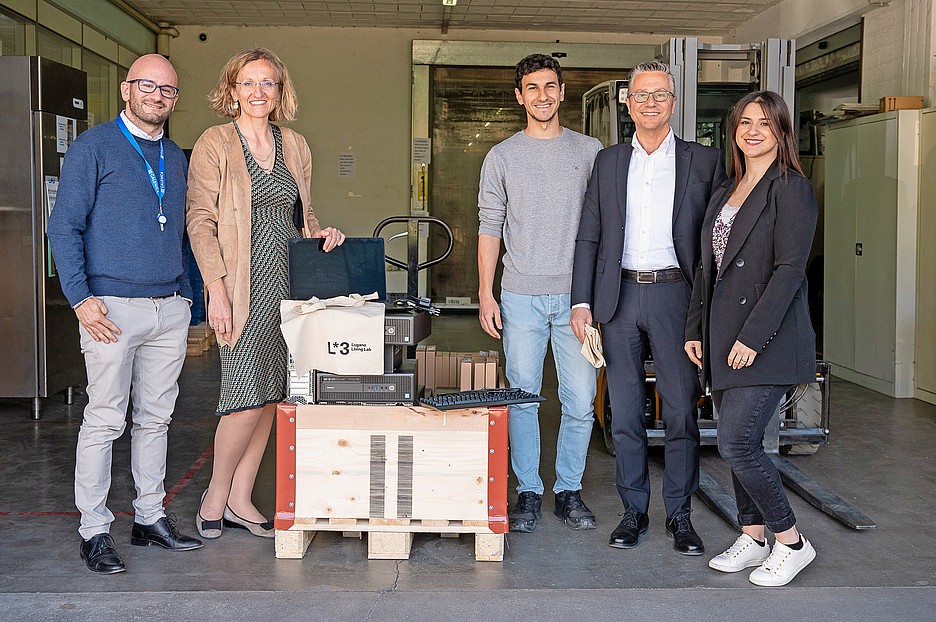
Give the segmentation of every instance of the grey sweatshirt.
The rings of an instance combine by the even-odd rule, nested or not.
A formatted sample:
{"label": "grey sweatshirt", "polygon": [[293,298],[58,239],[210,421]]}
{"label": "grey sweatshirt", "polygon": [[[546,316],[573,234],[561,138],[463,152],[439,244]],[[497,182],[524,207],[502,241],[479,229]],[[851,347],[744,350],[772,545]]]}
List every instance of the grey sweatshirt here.
{"label": "grey sweatshirt", "polygon": [[502,288],[513,293],[530,295],[570,293],[575,241],[585,192],[595,158],[602,145],[597,139],[563,128],[562,134],[552,139],[536,139],[521,131],[493,147],[487,155],[482,166],[478,201],[480,222],[479,233],[503,238],[505,248]]}

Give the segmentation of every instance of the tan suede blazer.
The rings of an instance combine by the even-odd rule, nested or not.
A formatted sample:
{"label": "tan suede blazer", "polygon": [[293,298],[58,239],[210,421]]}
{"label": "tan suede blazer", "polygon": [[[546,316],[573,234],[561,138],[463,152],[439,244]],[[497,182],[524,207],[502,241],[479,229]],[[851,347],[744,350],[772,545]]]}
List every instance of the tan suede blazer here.
{"label": "tan suede blazer", "polygon": [[[187,231],[205,286],[221,278],[232,303],[233,329],[231,343],[220,341],[234,347],[246,323],[249,307],[251,222],[251,184],[241,143],[233,122],[208,128],[198,140],[193,149],[189,166],[186,206]],[[313,235],[321,229],[311,207],[310,188],[312,169],[311,151],[304,137],[288,128],[281,128],[285,163],[297,183],[300,200],[304,210],[305,236]]]}

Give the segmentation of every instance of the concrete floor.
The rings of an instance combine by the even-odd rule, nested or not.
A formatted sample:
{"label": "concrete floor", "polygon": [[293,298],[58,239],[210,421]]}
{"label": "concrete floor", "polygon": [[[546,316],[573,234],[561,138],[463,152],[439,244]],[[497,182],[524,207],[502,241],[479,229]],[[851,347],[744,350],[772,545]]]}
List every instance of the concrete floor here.
{"label": "concrete floor", "polygon": [[[42,420],[30,421],[27,401],[4,400],[0,409],[0,620],[83,620],[104,617],[132,620],[258,620],[289,615],[312,620],[475,620],[482,616],[517,618],[619,620],[633,614],[645,619],[739,620],[936,620],[936,522],[931,514],[936,473],[936,407],[916,400],[895,400],[836,379],[832,384],[832,442],[813,455],[789,458],[876,522],[874,531],[850,531],[793,495],[800,528],[815,544],[819,556],[790,587],[772,590],[751,586],[745,573],[728,575],[709,570],[707,560],[734,540],[732,528],[696,499],[692,518],[709,551],[704,557],[686,558],[674,552],[663,528],[660,450],[653,449],[651,531],[636,549],[625,551],[608,548],[607,537],[618,521],[621,504],[614,485],[614,459],[604,451],[599,433],[593,436],[582,497],[598,515],[598,530],[573,533],[552,515],[552,494],[544,495],[544,518],[534,534],[511,534],[503,563],[475,563],[471,535],[455,539],[417,533],[408,561],[367,561],[365,542],[326,532],[318,533],[303,560],[275,560],[272,541],[233,529],[196,552],[180,553],[128,545],[134,490],[129,471],[129,434],[116,443],[110,506],[117,516],[112,532],[129,570],[120,575],[96,576],[86,570],[78,555],[77,515],[73,505],[74,446],[85,400],[66,407],[59,398],[47,400]],[[219,367],[216,351],[186,360],[176,414],[170,429],[167,510],[176,514],[184,531],[193,534],[198,499],[209,478]],[[498,344],[480,331],[475,315],[448,315],[434,321],[431,343],[452,350],[495,349]],[[555,373],[547,367],[542,413],[544,482],[551,487],[558,408]],[[271,450],[261,470],[255,500],[262,510],[272,513],[274,461]],[[728,471],[713,448],[703,449],[703,466],[725,485]]]}

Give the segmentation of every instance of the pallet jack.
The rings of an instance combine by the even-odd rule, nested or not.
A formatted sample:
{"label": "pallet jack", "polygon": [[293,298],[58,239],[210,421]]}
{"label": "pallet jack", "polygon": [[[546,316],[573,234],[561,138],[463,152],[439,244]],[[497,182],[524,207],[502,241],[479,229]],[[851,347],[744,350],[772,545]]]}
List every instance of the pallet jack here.
{"label": "pallet jack", "polygon": [[[796,493],[813,506],[852,529],[863,530],[876,528],[876,523],[780,455],[782,449],[792,454],[812,453],[820,446],[828,443],[830,431],[830,363],[817,360],[815,384],[795,386],[778,407],[766,431],[764,442],[765,450],[778,469],[785,486]],[[740,530],[737,520],[738,511],[733,494],[723,488],[704,468],[700,468],[700,484],[697,494],[715,513]],[[652,360],[645,362],[648,396],[645,422],[649,446],[662,445],[664,441],[663,422],[659,415],[660,406],[655,387],[656,380]],[[613,455],[614,449],[611,441],[610,424],[612,416],[605,371],[603,367],[599,374],[597,395],[595,403],[595,415],[604,437],[606,449]],[[698,413],[701,445],[717,445],[717,418],[708,395],[699,400]]]}

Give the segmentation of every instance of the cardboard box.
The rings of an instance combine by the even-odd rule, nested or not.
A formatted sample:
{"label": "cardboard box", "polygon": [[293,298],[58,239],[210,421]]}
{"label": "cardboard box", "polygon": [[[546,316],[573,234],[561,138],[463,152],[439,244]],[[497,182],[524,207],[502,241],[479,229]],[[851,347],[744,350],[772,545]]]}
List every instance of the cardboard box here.
{"label": "cardboard box", "polygon": [[425,379],[426,377],[426,346],[422,345],[418,345],[416,348],[417,383],[417,386],[421,386],[425,387],[426,383]]}
{"label": "cardboard box", "polygon": [[432,345],[426,347],[425,359],[426,363],[425,389],[427,394],[430,394],[436,389],[436,346]]}
{"label": "cardboard box", "polygon": [[485,381],[484,388],[489,389],[497,388],[497,358],[489,356],[485,363]]}
{"label": "cardboard box", "polygon": [[469,357],[462,357],[460,360],[459,387],[459,391],[464,391],[471,390],[473,385],[472,380],[473,360]]}
{"label": "cardboard box", "polygon": [[923,96],[886,96],[879,99],[879,111],[884,112],[898,110],[910,110],[923,108]]}

